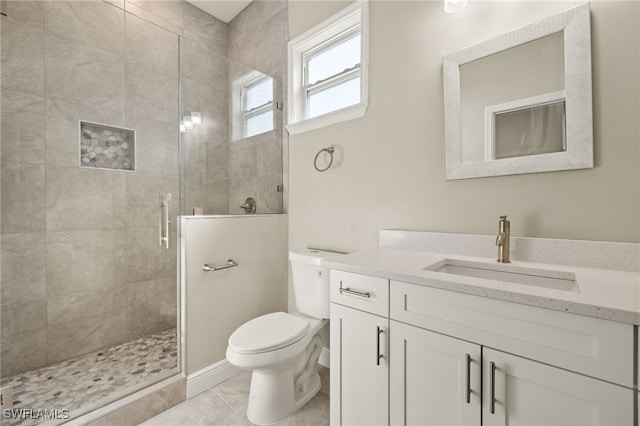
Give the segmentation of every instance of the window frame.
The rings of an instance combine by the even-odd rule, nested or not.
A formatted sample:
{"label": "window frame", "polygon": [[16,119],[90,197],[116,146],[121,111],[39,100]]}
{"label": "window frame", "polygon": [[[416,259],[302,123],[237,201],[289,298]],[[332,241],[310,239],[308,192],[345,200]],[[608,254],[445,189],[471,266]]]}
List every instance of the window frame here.
{"label": "window frame", "polygon": [[[297,134],[316,129],[340,122],[359,118],[365,115],[368,104],[368,86],[369,50],[368,46],[369,26],[368,0],[356,0],[354,3],[301,35],[292,40],[288,44],[288,122],[287,129],[290,134]],[[334,47],[360,33],[361,40],[361,54],[359,66],[353,67],[308,86],[307,82],[308,60],[321,53]],[[339,83],[347,81],[356,73],[360,75],[360,102],[317,116],[307,118],[307,106],[309,89],[313,90],[320,87],[327,88]]]}

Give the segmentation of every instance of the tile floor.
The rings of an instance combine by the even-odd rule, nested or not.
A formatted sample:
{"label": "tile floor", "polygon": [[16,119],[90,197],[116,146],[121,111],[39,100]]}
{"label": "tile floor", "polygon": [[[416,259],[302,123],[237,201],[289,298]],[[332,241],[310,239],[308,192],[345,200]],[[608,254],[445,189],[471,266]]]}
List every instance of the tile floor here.
{"label": "tile floor", "polygon": [[[191,399],[179,404],[141,424],[141,426],[179,426],[183,425],[226,426],[251,425],[246,416],[250,383],[250,372],[244,372],[232,378]],[[297,412],[277,424],[279,426],[321,426],[329,424],[329,369],[320,366],[318,371],[323,385],[317,395]]]}
{"label": "tile floor", "polygon": [[[178,371],[177,357],[167,356],[176,350],[176,329],[172,328],[162,332],[47,366],[39,369],[25,372],[2,380],[1,385],[13,385],[14,409],[68,410],[73,418],[113,401],[131,392],[145,387]],[[2,424],[26,426],[39,424],[42,420],[27,418],[19,418],[7,419],[3,418]]]}

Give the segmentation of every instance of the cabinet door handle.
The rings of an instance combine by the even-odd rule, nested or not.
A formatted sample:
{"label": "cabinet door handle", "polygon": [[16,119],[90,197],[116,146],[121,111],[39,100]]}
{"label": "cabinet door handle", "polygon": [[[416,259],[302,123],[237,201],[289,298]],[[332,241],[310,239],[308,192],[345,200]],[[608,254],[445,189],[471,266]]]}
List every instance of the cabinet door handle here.
{"label": "cabinet door handle", "polygon": [[380,366],[380,359],[384,357],[380,352],[380,334],[384,333],[383,329],[381,327],[377,326],[377,348],[376,361],[376,365]]}
{"label": "cabinet door handle", "polygon": [[496,367],[494,362],[490,362],[490,376],[491,374],[490,389],[491,394],[490,397],[490,412],[491,414],[495,414],[495,375]]}
{"label": "cabinet door handle", "polygon": [[471,401],[471,371],[470,373],[472,359],[470,355],[466,353],[466,402],[468,405]]}

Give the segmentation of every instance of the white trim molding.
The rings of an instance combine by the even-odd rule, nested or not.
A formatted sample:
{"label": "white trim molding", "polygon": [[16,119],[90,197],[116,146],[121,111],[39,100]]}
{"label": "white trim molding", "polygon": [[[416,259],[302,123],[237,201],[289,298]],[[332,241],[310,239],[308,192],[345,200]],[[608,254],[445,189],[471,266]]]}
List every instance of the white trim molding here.
{"label": "white trim molding", "polygon": [[187,380],[186,399],[190,399],[211,388],[242,372],[241,369],[232,365],[225,359],[224,359],[215,363],[187,376]]}

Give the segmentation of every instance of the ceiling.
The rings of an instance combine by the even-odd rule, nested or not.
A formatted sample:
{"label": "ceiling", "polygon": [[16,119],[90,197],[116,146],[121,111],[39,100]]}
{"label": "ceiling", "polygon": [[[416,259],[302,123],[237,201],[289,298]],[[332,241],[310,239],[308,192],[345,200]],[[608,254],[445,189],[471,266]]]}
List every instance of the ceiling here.
{"label": "ceiling", "polygon": [[188,2],[224,22],[228,23],[244,9],[253,0],[185,0]]}

